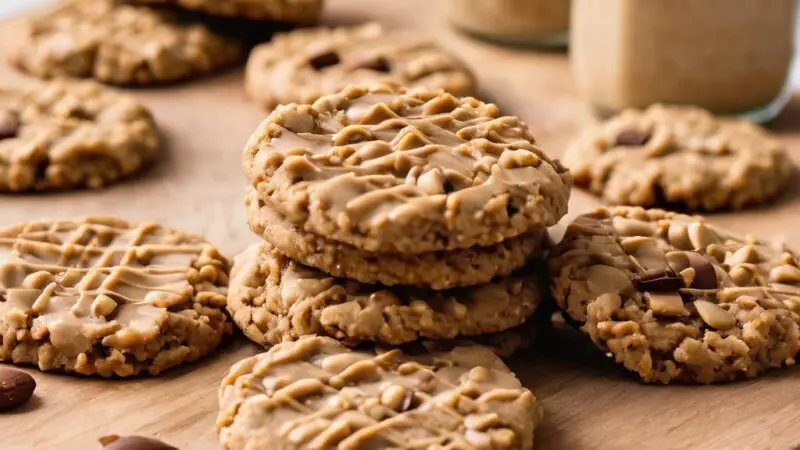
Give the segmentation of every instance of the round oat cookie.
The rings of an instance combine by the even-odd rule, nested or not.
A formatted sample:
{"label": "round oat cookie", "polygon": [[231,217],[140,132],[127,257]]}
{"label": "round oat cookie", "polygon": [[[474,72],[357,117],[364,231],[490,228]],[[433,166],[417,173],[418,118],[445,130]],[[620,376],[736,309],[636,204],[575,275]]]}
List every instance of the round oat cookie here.
{"label": "round oat cookie", "polygon": [[243,360],[233,366],[220,386],[217,428],[222,447],[231,450],[303,449],[312,448],[369,449],[476,449],[480,448],[530,450],[534,443],[534,431],[542,419],[542,409],[536,398],[490,350],[479,346],[459,346],[449,351],[418,355],[407,354],[397,349],[383,352],[350,350],[335,340],[324,337],[308,337],[297,341],[276,345],[267,352]]}
{"label": "round oat cookie", "polygon": [[503,331],[521,324],[534,313],[540,302],[537,279],[526,274],[513,275],[482,285],[443,291],[436,291],[405,286],[389,288],[378,285],[363,284],[353,280],[336,278],[298,263],[283,255],[267,242],[260,242],[252,246],[236,258],[231,274],[231,287],[228,298],[228,310],[236,323],[250,339],[263,345],[269,345],[311,334],[327,335],[354,344],[365,341],[397,345],[421,339],[447,340],[462,336],[481,335]]}
{"label": "round oat cookie", "polygon": [[550,262],[554,283],[554,295],[559,305],[601,349],[646,381],[667,383],[673,381],[705,383],[720,382],[755,376],[768,369],[794,364],[800,345],[800,272],[797,255],[754,237],[742,238],[706,223],[703,218],[655,210],[628,208],[600,209],[579,218],[568,227],[564,240],[554,250]]}
{"label": "round oat cookie", "polygon": [[741,120],[716,118],[706,111],[692,107],[672,107],[656,105],[644,111],[627,111],[585,134],[568,147],[563,162],[573,171],[577,185],[586,187],[610,203],[625,205],[651,206],[710,211],[724,209],[736,209],[765,202],[781,193],[787,185],[793,166],[785,152],[783,144],[757,125]]}
{"label": "round oat cookie", "polygon": [[300,24],[314,23],[319,17],[323,8],[323,0],[127,0],[132,3],[156,5],[173,5],[190,10],[200,11],[211,15],[227,17],[238,17],[256,20],[266,20]]}
{"label": "round oat cookie", "polygon": [[262,236],[279,251],[294,260],[318,269],[334,276],[350,278],[363,283],[378,283],[389,286],[398,285],[420,286],[440,290],[486,283],[497,277],[508,275],[524,266],[535,255],[541,252],[549,243],[546,231],[542,229],[532,231],[491,246],[414,254],[380,253],[365,252],[355,247],[302,231],[288,222],[273,208],[258,201],[255,190],[249,189],[246,198],[246,207],[250,229]]}
{"label": "round oat cookie", "polygon": [[251,53],[247,64],[245,85],[248,94],[268,109],[292,102],[311,103],[322,96],[332,94],[351,84],[380,83],[395,83],[405,86],[444,90],[454,95],[471,95],[475,89],[475,80],[470,70],[463,62],[431,40],[414,33],[384,30],[377,22],[353,27],[302,29],[276,35],[273,40],[257,47]]}
{"label": "round oat cookie", "polygon": [[130,96],[116,93],[90,82],[78,82],[54,81],[35,89],[0,87],[0,192],[59,190],[84,187],[98,188],[133,174],[155,158],[159,144],[157,129],[150,112]]}
{"label": "round oat cookie", "polygon": [[258,127],[244,151],[244,166],[251,185],[256,188],[259,199],[304,231],[372,252],[420,253],[496,244],[508,238],[553,225],[566,213],[571,181],[571,174],[537,147],[526,125],[515,117],[501,116],[496,106],[468,97],[461,99],[440,91],[410,90],[382,85],[368,87],[350,86],[337,94],[322,98],[312,105],[289,105],[278,108]]}
{"label": "round oat cookie", "polygon": [[243,52],[241,43],[214,33],[202,23],[186,21],[174,13],[127,5],[115,0],[63,0],[54,7],[30,20],[23,42],[16,48],[11,57],[12,62],[24,71],[43,78],[62,77],[94,78],[105,83],[120,85],[150,85],[180,81],[232,66],[240,60]]}
{"label": "round oat cookie", "polygon": [[224,310],[226,301],[228,262],[213,246],[202,239],[152,223],[133,224],[117,218],[92,217],[78,220],[36,221],[0,228],[0,360],[21,364],[34,364],[44,371],[62,371],[75,374],[125,377],[148,373],[154,376],[165,370],[197,359],[212,351],[231,327]]}

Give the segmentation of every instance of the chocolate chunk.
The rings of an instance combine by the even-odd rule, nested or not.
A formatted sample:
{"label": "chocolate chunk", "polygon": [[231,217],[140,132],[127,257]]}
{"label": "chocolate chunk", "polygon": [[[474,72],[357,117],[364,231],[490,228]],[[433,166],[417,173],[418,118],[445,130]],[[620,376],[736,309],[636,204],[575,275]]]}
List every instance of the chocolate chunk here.
{"label": "chocolate chunk", "polygon": [[642,292],[675,292],[685,287],[682,277],[670,272],[659,272],[657,273],[648,273],[634,280],[637,289]]}
{"label": "chocolate chunk", "polygon": [[[691,267],[695,271],[695,275],[690,287],[696,289],[714,289],[718,287],[717,283],[716,272],[712,263],[705,257],[699,253],[688,251],[683,252],[676,252],[677,257],[669,258],[670,267],[675,273],[679,273],[686,269]],[[685,258],[679,256],[685,254]]]}
{"label": "chocolate chunk", "polygon": [[123,436],[112,435],[101,437],[99,440],[105,450],[178,450],[177,448],[153,438],[138,436]]}
{"label": "chocolate chunk", "polygon": [[50,165],[50,160],[48,156],[46,156],[36,163],[34,176],[36,181],[42,181],[46,180],[47,176],[47,170]]}
{"label": "chocolate chunk", "polygon": [[0,411],[10,410],[20,406],[26,402],[31,398],[36,387],[36,382],[31,376],[24,372],[17,370],[4,368],[0,368]]}
{"label": "chocolate chunk", "polygon": [[404,412],[419,407],[421,403],[419,398],[414,391],[409,390],[405,395],[401,407],[400,412]]}
{"label": "chocolate chunk", "polygon": [[443,182],[443,189],[446,194],[448,194],[454,191],[455,187],[449,177],[445,176]]}
{"label": "chocolate chunk", "polygon": [[13,138],[18,136],[19,131],[21,127],[21,123],[16,115],[9,112],[0,113],[0,140]]}
{"label": "chocolate chunk", "polygon": [[697,289],[716,289],[718,286],[715,268],[711,262],[703,256],[694,252],[687,252],[687,256],[691,267],[695,270],[695,277],[690,287]]}
{"label": "chocolate chunk", "polygon": [[637,130],[624,130],[617,135],[616,144],[618,146],[640,146],[646,144],[650,138],[650,134],[648,133]]}
{"label": "chocolate chunk", "polygon": [[357,68],[361,68],[368,69],[380,72],[386,73],[390,72],[391,68],[389,61],[383,57],[379,57],[374,59],[366,61],[357,66]]}
{"label": "chocolate chunk", "polygon": [[69,111],[69,117],[72,118],[82,120],[89,121],[94,119],[94,115],[84,108],[80,106],[76,106]]}
{"label": "chocolate chunk", "polygon": [[519,212],[519,209],[515,206],[509,201],[506,205],[506,209],[508,217],[510,218],[512,217]]}
{"label": "chocolate chunk", "polygon": [[326,67],[334,65],[339,64],[340,60],[339,55],[334,52],[328,52],[316,56],[312,58],[309,62],[314,68],[316,70],[320,70]]}

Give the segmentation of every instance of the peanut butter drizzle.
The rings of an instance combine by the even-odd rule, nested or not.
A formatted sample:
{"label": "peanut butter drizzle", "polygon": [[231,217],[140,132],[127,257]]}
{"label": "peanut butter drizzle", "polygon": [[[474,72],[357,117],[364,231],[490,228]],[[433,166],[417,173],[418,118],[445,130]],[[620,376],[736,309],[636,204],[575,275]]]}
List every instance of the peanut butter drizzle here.
{"label": "peanut butter drizzle", "polygon": [[[287,178],[316,181],[320,201],[329,206],[332,215],[346,214],[352,221],[373,223],[385,215],[406,208],[413,209],[415,214],[438,214],[445,203],[455,206],[461,213],[469,215],[479,212],[492,197],[510,191],[534,193],[544,175],[535,167],[501,167],[496,165],[500,154],[505,150],[522,149],[533,151],[536,147],[518,136],[494,136],[498,142],[484,141],[482,145],[473,145],[463,136],[473,133],[476,126],[490,128],[495,124],[505,124],[511,118],[493,118],[498,112],[490,107],[488,117],[474,117],[463,121],[456,119],[448,112],[435,115],[425,115],[425,104],[403,109],[403,116],[375,125],[363,124],[401,95],[395,94],[373,94],[356,99],[342,114],[349,120],[360,119],[354,123],[325,122],[331,135],[326,141],[305,133],[295,133],[285,128],[279,128],[279,135],[271,140],[274,151],[298,157],[306,151],[314,170],[299,162],[287,166]],[[447,180],[457,181],[453,187],[456,191],[448,196],[440,182],[435,186],[420,186],[418,176],[434,171]],[[530,163],[538,164],[542,161],[531,154]],[[353,152],[346,159],[342,152]],[[383,189],[378,190],[371,188],[377,184]],[[348,171],[358,176],[347,176]],[[468,133],[458,133],[467,128]]]}
{"label": "peanut butter drizzle", "polygon": [[17,317],[32,321],[31,331],[34,337],[47,337],[56,349],[70,358],[89,351],[97,343],[119,347],[141,344],[155,338],[173,310],[188,308],[196,292],[190,281],[193,261],[212,251],[212,247],[199,239],[165,229],[155,224],[132,225],[119,219],[91,217],[81,221],[34,222],[0,230],[0,319],[12,325]]}
{"label": "peanut butter drizzle", "polygon": [[[487,232],[483,222],[510,222],[523,229],[522,221],[533,221],[525,229],[552,225],[563,213],[559,211],[545,211],[544,203],[567,203],[571,178],[558,163],[550,160],[537,146],[527,127],[515,117],[501,116],[496,106],[468,98],[459,99],[448,94],[413,94],[395,92],[390,88],[378,87],[349,97],[346,93],[321,99],[311,107],[279,108],[275,118],[267,127],[268,145],[254,155],[252,173],[265,175],[275,187],[272,202],[287,205],[281,212],[290,222],[301,223],[309,213],[313,219],[306,221],[307,231],[325,234],[326,225],[317,222],[328,222],[366,234],[390,222],[398,225],[426,222],[442,228],[441,233],[459,236],[463,233],[467,244],[451,244],[450,248],[469,246],[474,238],[484,245],[503,240],[496,236],[478,237]],[[308,206],[308,213],[294,207],[294,203]]]}
{"label": "peanut butter drizzle", "polygon": [[421,449],[530,449],[533,444],[533,429],[541,417],[535,398],[488,349],[481,347],[457,347],[450,352],[411,357],[395,349],[385,353],[353,352],[331,338],[309,337],[295,342],[280,344],[264,354],[244,360],[234,366],[222,385],[220,393],[221,413],[217,424],[223,438],[236,435],[245,442],[266,438],[279,448],[335,448],[345,450],[376,448]]}

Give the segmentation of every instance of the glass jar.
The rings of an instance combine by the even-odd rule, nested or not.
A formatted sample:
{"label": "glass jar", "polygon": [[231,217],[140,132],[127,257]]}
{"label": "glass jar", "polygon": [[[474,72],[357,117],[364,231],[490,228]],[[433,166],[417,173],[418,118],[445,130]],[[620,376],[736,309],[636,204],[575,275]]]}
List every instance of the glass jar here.
{"label": "glass jar", "polygon": [[560,47],[566,45],[570,18],[570,0],[443,0],[445,13],[456,27],[470,34],[492,41],[504,44],[543,47]]}
{"label": "glass jar", "polygon": [[740,115],[758,122],[770,120],[782,110],[790,96],[789,81],[794,52],[794,38],[797,0],[573,0],[570,60],[575,79],[582,94],[603,114],[615,113],[626,108],[643,108],[654,103],[692,104],[719,114]]}

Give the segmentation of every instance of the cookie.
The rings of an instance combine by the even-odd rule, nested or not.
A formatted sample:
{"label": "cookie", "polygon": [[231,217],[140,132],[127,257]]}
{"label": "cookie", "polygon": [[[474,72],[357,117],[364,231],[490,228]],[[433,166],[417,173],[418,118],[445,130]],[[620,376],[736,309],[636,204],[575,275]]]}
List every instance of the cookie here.
{"label": "cookie", "polygon": [[303,29],[276,35],[273,40],[257,47],[251,53],[247,64],[245,85],[249,96],[270,110],[277,105],[295,102],[312,103],[320,97],[335,93],[348,85],[370,83],[394,83],[411,87],[425,87],[429,89],[443,89],[454,95],[471,95],[475,88],[475,79],[468,67],[460,60],[430,40],[407,32],[387,31],[376,23],[352,27]]}
{"label": "cookie", "polygon": [[629,207],[613,209],[600,209],[579,218],[568,227],[564,240],[554,250],[550,262],[554,283],[554,296],[560,306],[603,351],[647,382],[671,382],[712,383],[756,376],[768,369],[794,364],[800,345],[800,272],[797,255],[754,237],[741,238],[707,223],[701,217]]}
{"label": "cookie", "polygon": [[466,336],[461,336],[449,341],[434,340],[417,341],[429,351],[436,351],[449,350],[455,345],[479,345],[488,348],[497,356],[503,358],[510,358],[518,353],[531,349],[535,344],[542,322],[539,311],[522,324],[504,331],[482,335]]}
{"label": "cookie", "polygon": [[14,192],[56,190],[86,187],[98,188],[136,173],[155,158],[159,145],[157,129],[150,112],[130,96],[110,91],[90,82],[77,82],[55,81],[34,89],[0,87],[0,192]]}
{"label": "cookie", "polygon": [[235,322],[251,340],[264,345],[270,345],[312,334],[328,335],[351,344],[367,341],[397,345],[421,339],[453,339],[459,336],[481,335],[503,331],[521,324],[537,309],[540,299],[536,279],[521,273],[498,279],[488,284],[444,291],[436,291],[405,286],[389,288],[379,285],[370,285],[347,279],[339,279],[291,260],[265,241],[253,245],[236,258],[231,274],[231,286],[228,298],[228,309]]}
{"label": "cookie", "polygon": [[226,299],[229,263],[213,246],[202,239],[152,223],[134,224],[115,218],[90,217],[85,219],[29,222],[0,229],[0,360],[21,364],[34,364],[44,371],[63,371],[76,374],[124,377],[145,374],[155,375],[165,370],[197,359],[211,352],[231,328],[224,311]]}
{"label": "cookie", "polygon": [[615,204],[711,211],[725,209],[737,209],[766,202],[780,194],[787,185],[793,167],[782,143],[757,125],[742,120],[717,118],[699,108],[656,105],[644,111],[627,111],[585,134],[569,147],[563,161],[574,173],[576,185],[587,188],[608,202]]}
{"label": "cookie", "polygon": [[540,229],[512,238],[491,246],[414,254],[380,253],[366,252],[350,245],[330,240],[301,230],[289,223],[269,205],[260,203],[254,190],[250,189],[246,197],[246,206],[250,228],[270,242],[277,250],[294,260],[338,277],[347,277],[363,283],[378,283],[390,286],[399,284],[426,287],[439,290],[487,283],[496,277],[508,275],[521,268],[549,242],[545,230]]}
{"label": "cookie", "polygon": [[323,5],[323,0],[128,0],[132,3],[155,5],[173,5],[190,10],[199,11],[216,16],[245,18],[255,20],[266,20],[300,24],[313,23],[318,19],[322,11]]}
{"label": "cookie", "polygon": [[195,77],[235,65],[241,58],[243,51],[241,43],[213,32],[202,23],[185,21],[174,13],[124,4],[115,0],[65,0],[45,12],[31,19],[23,40],[11,57],[12,62],[24,71],[43,78],[64,77],[93,78],[105,83],[117,85],[149,85],[175,82]]}
{"label": "cookie", "polygon": [[501,116],[497,107],[470,97],[458,98],[441,91],[413,90],[382,85],[368,87],[351,86],[337,94],[322,98],[312,105],[286,105],[275,110],[258,128],[244,149],[244,167],[251,185],[256,189],[259,199],[301,230],[371,252],[417,253],[492,245],[509,238],[553,225],[566,213],[571,183],[571,174],[537,147],[527,126],[516,117]]}
{"label": "cookie", "polygon": [[530,450],[534,443],[534,431],[542,418],[541,408],[535,397],[490,350],[477,346],[457,347],[450,351],[423,355],[408,355],[397,349],[383,353],[350,350],[331,338],[310,337],[298,341],[276,345],[267,352],[241,361],[233,366],[221,385],[219,396],[220,412],[217,419],[217,430],[223,447],[230,450],[337,448],[344,449],[476,449],[480,448]]}

